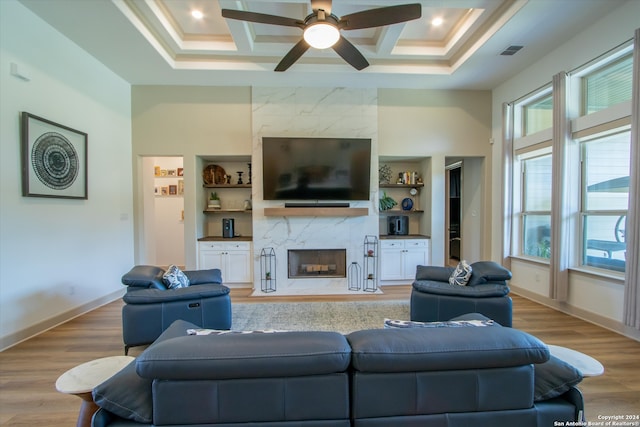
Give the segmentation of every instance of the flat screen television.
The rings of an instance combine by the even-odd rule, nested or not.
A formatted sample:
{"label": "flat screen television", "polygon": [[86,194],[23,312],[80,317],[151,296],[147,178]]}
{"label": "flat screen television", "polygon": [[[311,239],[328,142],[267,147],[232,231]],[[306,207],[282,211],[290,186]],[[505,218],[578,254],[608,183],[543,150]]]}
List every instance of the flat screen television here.
{"label": "flat screen television", "polygon": [[320,138],[264,137],[262,141],[263,157],[263,186],[264,200],[317,201],[345,201],[370,200],[371,139],[349,138]]}

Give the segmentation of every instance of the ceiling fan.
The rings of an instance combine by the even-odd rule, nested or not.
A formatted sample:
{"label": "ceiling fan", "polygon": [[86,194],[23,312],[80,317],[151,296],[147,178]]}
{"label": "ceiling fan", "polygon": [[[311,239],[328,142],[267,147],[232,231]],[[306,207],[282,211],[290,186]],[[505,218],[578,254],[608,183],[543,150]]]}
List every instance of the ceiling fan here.
{"label": "ceiling fan", "polygon": [[303,37],[284,57],[276,67],[274,71],[285,71],[292,65],[311,47],[322,49],[330,47],[349,64],[358,70],[366,68],[369,64],[357,48],[340,34],[340,30],[354,30],[384,26],[413,20],[421,17],[421,5],[416,3],[371,9],[339,17],[331,13],[332,5],[332,0],[311,0],[312,13],[302,20],[285,17],[247,11],[227,9],[222,9],[222,16],[226,18],[257,23],[294,27],[298,27],[303,30]]}

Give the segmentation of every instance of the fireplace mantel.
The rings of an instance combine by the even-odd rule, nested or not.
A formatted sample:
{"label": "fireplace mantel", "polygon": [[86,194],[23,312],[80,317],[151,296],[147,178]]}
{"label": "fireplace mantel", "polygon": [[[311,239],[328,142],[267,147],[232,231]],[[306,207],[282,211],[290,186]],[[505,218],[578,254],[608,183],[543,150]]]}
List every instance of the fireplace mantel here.
{"label": "fireplace mantel", "polygon": [[321,207],[301,207],[296,208],[292,207],[274,207],[270,208],[264,208],[264,216],[292,216],[341,217],[368,216],[368,208]]}

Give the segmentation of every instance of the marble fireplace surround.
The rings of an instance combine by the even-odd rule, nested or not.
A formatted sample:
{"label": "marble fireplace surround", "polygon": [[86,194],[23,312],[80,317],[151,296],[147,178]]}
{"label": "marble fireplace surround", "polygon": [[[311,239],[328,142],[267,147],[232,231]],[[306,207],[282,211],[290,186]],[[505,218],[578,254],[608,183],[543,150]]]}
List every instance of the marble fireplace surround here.
{"label": "marble fireplace surround", "polygon": [[[350,201],[350,208],[359,208],[365,213],[354,216],[319,216],[307,215],[288,216],[285,210],[283,215],[265,215],[265,209],[284,208],[284,202],[263,200],[262,186],[254,186],[252,191],[253,205],[253,219],[254,281],[254,295],[316,295],[358,293],[363,291],[349,291],[347,277],[288,278],[287,251],[291,249],[346,249],[346,265],[356,262],[363,266],[363,242],[367,235],[378,235],[379,223],[377,212],[378,153],[377,130],[377,91],[373,89],[329,88],[266,88],[254,87],[252,91],[252,125],[253,133],[252,156],[253,172],[257,182],[261,182],[262,172],[262,137],[324,137],[369,138],[372,142],[370,197],[368,201]],[[265,248],[273,248],[276,256],[276,291],[268,294],[260,292],[260,251]]]}

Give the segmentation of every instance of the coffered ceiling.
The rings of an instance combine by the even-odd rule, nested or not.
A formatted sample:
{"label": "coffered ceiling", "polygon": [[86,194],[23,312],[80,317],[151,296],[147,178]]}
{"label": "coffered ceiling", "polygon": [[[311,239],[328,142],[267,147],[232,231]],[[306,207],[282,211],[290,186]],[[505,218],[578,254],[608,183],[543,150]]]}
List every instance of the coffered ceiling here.
{"label": "coffered ceiling", "polygon": [[[20,0],[26,6],[132,84],[277,85],[403,87],[490,89],[535,61],[624,0],[421,0],[422,18],[403,23],[369,29],[342,31],[342,35],[357,47],[371,65],[360,71],[355,70],[331,49],[318,50],[311,48],[286,72],[273,72],[275,66],[303,36],[299,28],[245,22],[222,18],[221,9],[242,10],[303,20],[311,11],[309,0],[260,1],[256,0]],[[383,0],[334,0],[332,13],[339,16],[376,8],[416,2]],[[522,46],[521,50],[512,55],[500,55],[511,46]],[[194,9],[202,13],[202,19],[193,18]],[[433,25],[434,18],[441,19],[442,25]]]}

